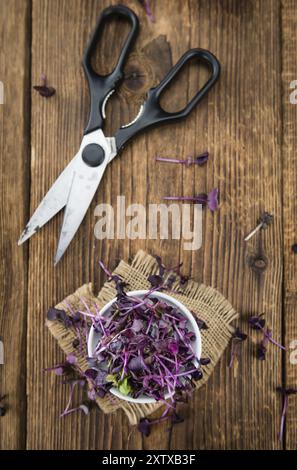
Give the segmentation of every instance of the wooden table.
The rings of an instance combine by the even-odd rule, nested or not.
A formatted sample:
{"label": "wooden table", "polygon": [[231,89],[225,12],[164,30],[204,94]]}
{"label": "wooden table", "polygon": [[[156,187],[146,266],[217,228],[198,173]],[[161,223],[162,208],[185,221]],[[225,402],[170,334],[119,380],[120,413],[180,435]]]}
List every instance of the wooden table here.
{"label": "wooden table", "polygon": [[[151,23],[136,0],[122,1],[140,15],[141,33],[127,67],[126,78],[118,96],[109,103],[107,135],[135,116],[146,90],[158,81],[187,48],[199,46],[211,50],[223,64],[220,81],[186,122],[158,128],[138,137],[109,168],[80,229],[59,265],[54,269],[53,260],[62,218],[61,213],[22,247],[17,247],[17,240],[26,221],[46,191],[77,150],[87,115],[89,98],[80,62],[83,50],[100,11],[114,1],[92,0],[1,0],[1,23],[0,80],[4,83],[5,101],[0,107],[1,183],[1,262],[0,331],[5,351],[5,365],[0,367],[1,393],[6,393],[9,407],[6,416],[0,419],[0,446],[8,449],[296,449],[297,433],[296,421],[297,399],[291,396],[285,435],[281,443],[278,438],[282,401],[276,386],[297,386],[297,365],[290,364],[290,345],[297,336],[297,256],[291,249],[297,241],[296,203],[297,181],[297,106],[289,102],[290,83],[297,78],[297,2],[293,0],[198,0],[151,0],[156,22]],[[271,345],[264,363],[253,356],[258,335],[253,333],[242,347],[236,368],[228,369],[230,351],[226,352],[208,383],[181,412],[188,419],[168,431],[168,424],[160,425],[144,440],[120,412],[108,417],[95,409],[88,418],[77,413],[60,420],[59,415],[66,403],[68,392],[53,374],[43,374],[43,368],[59,362],[63,356],[45,328],[46,310],[85,282],[93,281],[98,289],[105,279],[97,266],[100,258],[112,269],[120,259],[128,259],[140,249],[159,254],[171,265],[183,260],[185,273],[191,273],[194,279],[216,287],[230,300],[241,315],[241,328],[248,331],[246,319],[249,314],[264,312],[274,337],[288,348],[286,355]],[[221,203],[215,215],[205,209],[203,217],[203,247],[197,251],[184,251],[179,240],[95,240],[95,205],[105,202],[116,206],[117,195],[124,195],[127,203],[159,203],[164,195],[178,194],[191,195],[214,187],[219,186]],[[180,108],[197,89],[197,69],[192,66],[183,72],[183,86],[174,86],[163,100],[168,109]],[[179,157],[195,154],[209,149],[210,157],[206,167],[189,169],[173,165],[158,165],[153,161],[156,154]],[[104,72],[114,63],[122,27],[108,32],[96,61]],[[271,227],[246,243],[242,240],[264,209],[274,214],[275,220]],[[32,90],[43,71],[57,91],[54,97],[45,100]]]}

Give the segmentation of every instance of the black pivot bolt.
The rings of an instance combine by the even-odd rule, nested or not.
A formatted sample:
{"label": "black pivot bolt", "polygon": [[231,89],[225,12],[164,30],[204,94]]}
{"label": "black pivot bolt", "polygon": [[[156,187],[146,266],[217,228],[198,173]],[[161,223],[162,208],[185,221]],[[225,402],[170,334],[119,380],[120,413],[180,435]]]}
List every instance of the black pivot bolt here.
{"label": "black pivot bolt", "polygon": [[100,145],[92,143],[88,145],[83,149],[82,156],[83,161],[89,166],[92,167],[96,167],[102,164],[104,160],[105,156],[105,153],[103,149]]}

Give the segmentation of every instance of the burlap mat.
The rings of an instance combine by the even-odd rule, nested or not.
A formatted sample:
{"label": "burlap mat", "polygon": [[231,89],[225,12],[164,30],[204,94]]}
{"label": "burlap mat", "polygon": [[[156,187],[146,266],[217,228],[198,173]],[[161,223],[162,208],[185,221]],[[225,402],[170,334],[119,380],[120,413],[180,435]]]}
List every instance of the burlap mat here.
{"label": "burlap mat", "polygon": [[[208,357],[212,360],[209,365],[203,367],[203,379],[197,382],[197,389],[205,384],[226,347],[232,335],[233,328],[230,323],[238,316],[230,303],[216,289],[189,280],[183,288],[183,294],[170,294],[181,302],[189,309],[196,313],[200,319],[206,322],[208,329],[201,331],[202,339],[202,357]],[[155,258],[139,250],[130,266],[122,260],[113,273],[121,277],[127,284],[127,290],[135,290],[150,289],[150,284],[147,279],[149,275],[158,271],[158,267]],[[116,293],[113,282],[106,282],[96,298],[93,292],[91,283],[84,285],[57,305],[56,308],[62,309],[67,312],[84,308],[84,301],[91,308],[95,304],[101,308],[109,301],[115,297]],[[125,412],[131,424],[137,424],[140,418],[147,416],[159,408],[163,404],[133,404],[119,399],[108,393],[105,397],[96,399],[98,406],[106,413],[111,413],[120,408]],[[75,331],[65,328],[61,322],[55,321],[47,321],[46,324],[50,331],[57,341],[62,350],[67,354],[74,352],[78,358],[78,367],[84,371],[88,368],[86,358],[87,354],[86,349],[79,355],[77,349],[75,352],[72,344],[76,336]],[[174,290],[180,289],[178,277],[172,288]]]}

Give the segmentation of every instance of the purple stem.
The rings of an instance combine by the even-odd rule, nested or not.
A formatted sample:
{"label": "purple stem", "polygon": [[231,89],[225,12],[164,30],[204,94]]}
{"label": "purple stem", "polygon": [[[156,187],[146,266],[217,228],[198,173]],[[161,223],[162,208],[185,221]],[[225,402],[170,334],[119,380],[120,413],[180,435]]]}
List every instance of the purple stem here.
{"label": "purple stem", "polygon": [[151,22],[155,22],[155,19],[153,15],[150,7],[149,0],[144,0],[144,7],[147,15]]}
{"label": "purple stem", "polygon": [[129,353],[125,351],[124,354],[124,359],[123,368],[121,376],[121,381],[123,380],[126,372],[126,367],[129,355]]}
{"label": "purple stem", "polygon": [[66,410],[59,416],[62,417],[63,417],[74,412],[78,411],[81,408],[79,407],[75,407],[77,408],[73,408],[66,411]]}
{"label": "purple stem", "polygon": [[167,357],[160,354],[159,353],[159,357],[169,362],[174,364],[175,366],[176,362],[171,359],[167,358]]}
{"label": "purple stem", "polygon": [[[278,347],[283,350],[285,350],[287,349],[272,338],[272,337],[268,335],[267,337],[270,342]],[[266,337],[267,334],[268,333],[264,333]]]}
{"label": "purple stem", "polygon": [[[175,158],[162,157],[158,155],[156,156],[155,160],[161,162],[177,164],[185,164],[186,166],[190,166],[194,164],[200,165],[201,166],[206,161],[208,156],[208,152],[204,152],[196,158],[189,156],[187,158],[183,159],[173,159]],[[203,159],[203,161],[200,160]]]}
{"label": "purple stem", "polygon": [[55,370],[61,368],[63,369],[65,365],[65,363],[61,363],[63,364],[58,364],[54,366],[46,368],[43,369],[44,372],[54,371]]}
{"label": "purple stem", "polygon": [[[175,377],[178,377],[187,376],[194,372],[196,372],[197,369],[194,369],[187,371],[177,374],[175,374]],[[165,378],[167,378],[170,376],[165,376]]]}
{"label": "purple stem", "polygon": [[170,408],[168,408],[170,407],[166,408],[164,412],[162,414],[161,418],[163,418],[167,417],[167,416],[169,412]]}
{"label": "purple stem", "polygon": [[99,342],[94,352],[94,353],[98,355],[99,354],[108,348],[113,341],[118,337],[125,332],[131,328],[126,328],[115,335],[107,344],[100,348],[101,343]]}
{"label": "purple stem", "polygon": [[[60,416],[61,417],[62,417],[69,413],[70,411],[69,409],[72,401],[74,390],[76,383],[72,383],[74,384],[71,384],[71,387],[70,394],[68,402],[64,411]],[[75,411],[74,408],[73,411]]]}
{"label": "purple stem", "polygon": [[161,199],[166,200],[172,200],[185,201],[189,201],[204,204],[206,204],[207,200],[206,202],[205,198],[204,198],[196,196],[197,197],[189,196],[166,196]]}
{"label": "purple stem", "polygon": [[147,335],[149,331],[153,320],[153,316],[150,317],[152,318],[150,318],[146,332]]}
{"label": "purple stem", "polygon": [[73,317],[75,313],[70,304],[66,301],[64,301],[64,303],[66,307],[66,310],[67,308]]}
{"label": "purple stem", "polygon": [[81,314],[85,317],[95,318],[95,315],[91,313],[88,313],[81,310],[77,310],[79,311],[77,312]]}
{"label": "purple stem", "polygon": [[112,277],[112,273],[105,267],[104,263],[100,260],[99,263],[100,266],[105,273],[108,277]]}
{"label": "purple stem", "polygon": [[173,325],[175,330],[180,338],[180,339],[184,344],[187,347],[193,352],[193,351],[190,344],[187,343],[181,333],[176,324]]}
{"label": "purple stem", "polygon": [[157,156],[155,160],[161,162],[181,164],[185,164],[187,161],[188,160],[180,159],[176,159],[164,157]]}
{"label": "purple stem", "polygon": [[234,342],[232,341],[231,356],[230,362],[228,366],[229,368],[233,368],[232,367],[234,363],[234,359],[235,359],[238,347],[238,343],[234,344]]}
{"label": "purple stem", "polygon": [[285,350],[286,350],[286,348],[273,339],[271,335],[272,334],[271,330],[266,329],[259,324],[258,323],[259,328],[263,331],[264,337],[265,338],[273,344],[280,348],[280,349]]}
{"label": "purple stem", "polygon": [[[167,414],[166,415],[161,417],[161,418],[151,421],[150,422],[149,424],[150,426],[156,424],[166,421],[169,418]],[[168,409],[171,408],[173,408],[168,404],[170,403],[164,402],[164,405],[165,403],[167,407],[168,405]],[[160,401],[162,401],[161,399]]]}
{"label": "purple stem", "polygon": [[281,419],[279,436],[279,440],[282,441],[283,437],[285,423],[287,410],[288,408],[288,398],[287,394],[285,394],[284,399],[283,409]]}

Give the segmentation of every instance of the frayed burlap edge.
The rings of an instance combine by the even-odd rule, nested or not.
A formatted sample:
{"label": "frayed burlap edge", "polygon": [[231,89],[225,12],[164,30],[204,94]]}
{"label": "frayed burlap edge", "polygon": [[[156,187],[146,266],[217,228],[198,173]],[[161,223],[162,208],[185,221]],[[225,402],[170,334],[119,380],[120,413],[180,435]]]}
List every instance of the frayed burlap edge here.
{"label": "frayed burlap edge", "polygon": [[[204,374],[203,379],[197,382],[197,389],[205,384],[225,349],[232,335],[233,328],[231,322],[238,317],[231,304],[216,289],[188,280],[181,294],[173,293],[172,296],[182,302],[187,308],[196,313],[198,317],[206,322],[208,329],[201,331],[202,339],[202,357],[208,357],[212,360],[208,366],[203,367]],[[157,272],[158,268],[155,258],[139,250],[130,266],[122,260],[113,273],[121,277],[127,284],[127,290],[136,290],[149,289],[150,285],[147,279],[150,274]],[[84,285],[57,305],[56,308],[64,309],[69,312],[84,308],[85,303],[92,309],[96,306],[100,308],[115,297],[116,291],[113,282],[106,282],[97,296],[93,293],[91,284]],[[120,408],[125,412],[131,425],[136,424],[141,418],[149,415],[158,409],[163,404],[134,404],[118,399],[109,393],[103,398],[97,398],[96,402],[104,413],[111,413]],[[88,367],[86,359],[87,354],[86,349],[79,351],[73,349],[73,341],[77,337],[75,331],[65,328],[62,323],[55,321],[47,321],[46,324],[53,336],[57,341],[62,350],[67,354],[74,352],[78,358],[78,367],[84,372]],[[171,289],[180,291],[178,276]]]}

